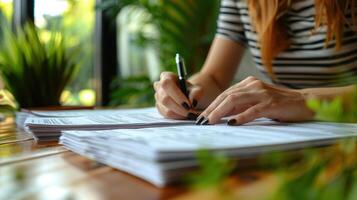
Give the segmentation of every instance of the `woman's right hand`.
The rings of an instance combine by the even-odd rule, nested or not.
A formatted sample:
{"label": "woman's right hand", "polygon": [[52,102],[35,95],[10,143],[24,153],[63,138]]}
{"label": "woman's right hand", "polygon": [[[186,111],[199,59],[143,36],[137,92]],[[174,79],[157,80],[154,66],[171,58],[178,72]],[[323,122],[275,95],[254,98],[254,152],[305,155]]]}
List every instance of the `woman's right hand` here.
{"label": "woman's right hand", "polygon": [[160,76],[160,80],[154,83],[156,106],[158,110],[164,117],[172,119],[183,119],[196,120],[196,119],[200,113],[197,109],[199,106],[200,98],[203,94],[203,89],[199,86],[193,85],[187,81],[187,88],[189,92],[189,99],[182,93],[178,84],[178,79],[177,75],[171,72],[163,72]]}

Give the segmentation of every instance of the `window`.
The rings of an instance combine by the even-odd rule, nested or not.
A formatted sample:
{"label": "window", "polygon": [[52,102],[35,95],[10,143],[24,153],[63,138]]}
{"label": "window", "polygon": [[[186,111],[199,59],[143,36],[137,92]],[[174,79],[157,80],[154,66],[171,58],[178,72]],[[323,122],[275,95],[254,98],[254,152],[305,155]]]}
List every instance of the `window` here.
{"label": "window", "polygon": [[67,41],[74,45],[79,45],[81,50],[80,61],[81,69],[67,88],[63,93],[61,100],[64,105],[85,105],[90,106],[95,104],[95,93],[93,87],[93,49],[94,45],[93,40],[95,13],[94,7],[95,1],[93,0],[35,0],[35,6],[34,10],[35,24],[41,31],[41,37],[46,38],[50,30],[53,30],[53,27],[60,27],[65,29],[64,33]]}
{"label": "window", "polygon": [[0,11],[10,22],[12,18],[13,8],[13,0],[0,0]]}

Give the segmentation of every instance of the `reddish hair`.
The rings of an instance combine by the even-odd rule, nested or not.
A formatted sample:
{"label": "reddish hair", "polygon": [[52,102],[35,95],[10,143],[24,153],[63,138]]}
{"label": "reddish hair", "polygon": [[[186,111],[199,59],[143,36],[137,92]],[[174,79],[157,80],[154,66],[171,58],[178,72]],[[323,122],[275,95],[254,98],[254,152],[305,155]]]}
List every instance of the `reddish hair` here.
{"label": "reddish hair", "polygon": [[[249,13],[253,26],[256,30],[261,51],[262,60],[270,75],[274,77],[272,66],[272,60],[280,53],[284,50],[289,47],[289,36],[282,20],[285,13],[291,5],[293,1],[300,1],[298,0],[248,0],[248,5]],[[329,41],[336,40],[336,46],[337,51],[342,45],[343,30],[346,23],[347,24],[356,31],[357,20],[356,15],[356,0],[315,0],[315,8],[316,12],[315,25],[315,29],[326,26],[327,30],[326,41],[326,45]],[[350,9],[352,16],[352,20],[346,19],[345,15]]]}

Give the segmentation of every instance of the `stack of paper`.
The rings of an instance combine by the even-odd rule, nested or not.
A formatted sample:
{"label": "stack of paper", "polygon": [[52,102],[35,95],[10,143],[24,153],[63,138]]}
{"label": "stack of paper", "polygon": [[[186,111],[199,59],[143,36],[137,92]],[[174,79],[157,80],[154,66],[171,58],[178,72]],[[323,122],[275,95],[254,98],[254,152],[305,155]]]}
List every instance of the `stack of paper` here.
{"label": "stack of paper", "polygon": [[118,169],[125,171],[148,181],[159,187],[178,180],[188,171],[197,166],[196,155],[197,151],[201,149],[205,149],[215,152],[223,153],[233,158],[254,155],[275,150],[284,150],[300,148],[309,146],[324,145],[332,143],[341,138],[357,136],[357,124],[329,123],[279,123],[264,119],[261,119],[242,126],[233,127],[224,125],[204,126],[194,126],[196,125],[158,128],[150,128],[130,130],[123,129],[119,130],[95,131],[65,131],[59,140],[66,147],[71,150],[85,156]]}
{"label": "stack of paper", "polygon": [[19,112],[16,112],[16,125],[20,128],[24,129],[25,127],[25,122],[27,118],[40,117],[71,117],[86,116],[87,113],[93,113],[102,112],[99,110],[69,110],[51,111],[47,111],[33,110],[23,109]]}
{"label": "stack of paper", "polygon": [[73,111],[63,111],[51,112],[41,111],[33,112],[31,116],[26,118],[25,125],[25,130],[35,135],[38,140],[58,140],[59,137],[62,131],[67,130],[97,130],[120,129],[130,129],[178,125],[193,124],[193,121],[182,121],[165,119],[157,112],[155,108],[145,108],[143,109],[111,110],[95,110]]}

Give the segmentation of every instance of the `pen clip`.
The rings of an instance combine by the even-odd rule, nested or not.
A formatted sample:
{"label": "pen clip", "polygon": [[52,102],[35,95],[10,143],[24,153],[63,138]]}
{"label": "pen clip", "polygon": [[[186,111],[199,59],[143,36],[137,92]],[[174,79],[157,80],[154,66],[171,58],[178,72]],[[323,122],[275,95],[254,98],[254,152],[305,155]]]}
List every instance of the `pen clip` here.
{"label": "pen clip", "polygon": [[178,75],[180,78],[185,78],[187,75],[186,67],[185,66],[184,60],[177,52],[176,57],[176,63],[177,67]]}

